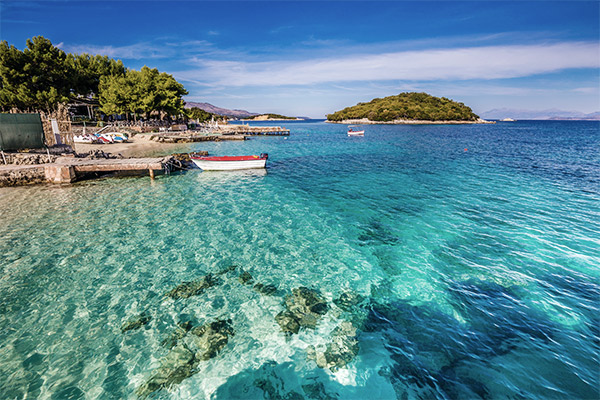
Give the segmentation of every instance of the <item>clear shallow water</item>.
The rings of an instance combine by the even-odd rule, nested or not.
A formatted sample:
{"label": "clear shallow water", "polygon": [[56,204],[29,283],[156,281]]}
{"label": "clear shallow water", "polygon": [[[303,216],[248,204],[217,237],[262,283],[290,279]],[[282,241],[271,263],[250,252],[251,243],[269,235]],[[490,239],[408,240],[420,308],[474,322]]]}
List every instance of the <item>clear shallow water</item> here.
{"label": "clear shallow water", "polygon": [[[288,138],[259,138],[246,142],[220,142],[193,146],[217,154],[270,153],[268,172],[205,173],[196,171],[160,177],[152,183],[148,177],[96,180],[68,186],[43,186],[0,189],[0,392],[3,398],[137,398],[135,391],[158,369],[169,350],[161,344],[179,321],[192,320],[197,326],[218,319],[231,319],[235,334],[216,357],[198,364],[197,372],[169,390],[155,391],[149,398],[165,399],[210,398],[305,399],[482,398],[599,398],[600,342],[600,125],[595,122],[522,122],[475,126],[368,126],[365,138],[346,138],[345,126],[316,123],[287,123],[293,134]],[[274,319],[284,309],[283,297],[302,285],[320,291],[330,307],[314,329],[306,328],[288,337]],[[310,344],[323,351],[343,321],[352,321],[357,327],[358,354],[338,371],[318,367],[306,354]],[[163,295],[182,282],[193,281],[236,264],[239,270],[221,276],[218,284],[195,297],[172,300]],[[276,296],[263,295],[236,279],[241,270],[250,272],[256,282],[277,286]],[[332,303],[344,292],[364,295],[362,306],[344,313]],[[121,324],[144,311],[153,318],[146,326],[122,334]]]}

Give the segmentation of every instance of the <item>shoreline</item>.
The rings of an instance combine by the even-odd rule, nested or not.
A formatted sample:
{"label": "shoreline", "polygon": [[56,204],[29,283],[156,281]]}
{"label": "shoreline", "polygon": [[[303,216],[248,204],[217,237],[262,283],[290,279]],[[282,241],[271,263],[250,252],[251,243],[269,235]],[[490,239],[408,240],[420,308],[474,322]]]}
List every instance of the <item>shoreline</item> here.
{"label": "shoreline", "polygon": [[327,120],[324,122],[331,123],[341,124],[348,125],[375,125],[379,124],[396,125],[453,125],[476,124],[495,124],[497,121],[490,121],[481,119],[481,118],[475,121],[442,121],[420,120],[404,120],[382,121],[372,121],[366,118],[360,119],[351,119],[339,121],[333,121]]}
{"label": "shoreline", "polygon": [[282,121],[302,121],[305,119],[297,118],[292,118],[278,119],[274,118],[272,119],[240,119],[239,121],[249,122],[253,122],[257,121],[262,122],[277,121],[281,122]]}
{"label": "shoreline", "polygon": [[127,158],[158,156],[166,156],[175,153],[187,152],[192,143],[166,143],[154,141],[149,138],[153,135],[147,134],[137,134],[129,138],[129,142],[122,143],[100,144],[95,144],[75,143],[73,147],[76,153],[88,153],[95,150],[100,150],[106,153],[119,154]]}

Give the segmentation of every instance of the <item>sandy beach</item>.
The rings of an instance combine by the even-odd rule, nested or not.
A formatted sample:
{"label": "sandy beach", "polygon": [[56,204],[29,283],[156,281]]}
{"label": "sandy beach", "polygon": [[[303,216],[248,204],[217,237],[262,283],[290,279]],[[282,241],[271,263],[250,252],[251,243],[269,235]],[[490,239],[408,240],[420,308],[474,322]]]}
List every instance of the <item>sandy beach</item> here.
{"label": "sandy beach", "polygon": [[125,157],[143,157],[160,156],[189,151],[191,143],[161,143],[150,140],[150,135],[138,134],[129,138],[129,142],[123,143],[101,144],[89,144],[75,143],[74,147],[77,153],[86,153],[93,150],[100,150],[107,153],[120,154]]}

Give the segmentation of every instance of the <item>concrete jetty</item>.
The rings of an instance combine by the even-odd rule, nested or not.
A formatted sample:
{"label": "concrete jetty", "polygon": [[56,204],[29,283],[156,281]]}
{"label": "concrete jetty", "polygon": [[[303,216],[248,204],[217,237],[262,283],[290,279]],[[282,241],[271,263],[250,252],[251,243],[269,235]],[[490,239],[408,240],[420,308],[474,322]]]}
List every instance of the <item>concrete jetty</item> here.
{"label": "concrete jetty", "polygon": [[290,130],[279,126],[259,126],[237,125],[216,125],[206,129],[202,130],[163,132],[153,134],[150,138],[155,141],[161,142],[174,143],[200,142],[205,141],[245,140],[252,136],[290,136]]}
{"label": "concrete jetty", "polygon": [[224,135],[236,134],[249,135],[253,136],[257,135],[266,136],[287,136],[291,134],[289,129],[277,126],[260,126],[238,125],[232,124],[230,125],[218,125],[218,132]]}
{"label": "concrete jetty", "polygon": [[227,135],[221,134],[217,135],[203,134],[184,134],[180,133],[176,134],[168,133],[161,133],[159,134],[154,134],[149,138],[152,140],[163,143],[181,143],[200,142],[209,141],[232,140],[246,140],[249,138],[245,135],[233,134]]}
{"label": "concrete jetty", "polygon": [[117,159],[83,159],[71,157],[61,157],[51,163],[32,165],[6,165],[0,166],[0,186],[8,186],[46,182],[57,183],[71,183],[83,177],[87,174],[96,172],[100,173],[115,172],[132,172],[143,173],[147,171],[149,176],[154,179],[155,175],[164,172],[165,168],[169,168],[169,157],[163,158],[139,158]]}

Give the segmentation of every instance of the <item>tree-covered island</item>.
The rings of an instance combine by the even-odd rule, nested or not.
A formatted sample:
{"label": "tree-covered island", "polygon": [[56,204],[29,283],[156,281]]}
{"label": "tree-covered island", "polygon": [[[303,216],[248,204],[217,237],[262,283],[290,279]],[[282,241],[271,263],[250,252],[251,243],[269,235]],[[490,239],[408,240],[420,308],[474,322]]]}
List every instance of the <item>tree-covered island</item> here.
{"label": "tree-covered island", "polygon": [[374,99],[367,103],[361,103],[327,115],[327,122],[348,123],[395,123],[399,124],[406,123],[488,123],[474,113],[471,108],[461,103],[443,97],[439,98],[425,93],[406,92],[398,95]]}
{"label": "tree-covered island", "polygon": [[295,117],[291,117],[278,114],[270,113],[268,114],[263,114],[243,119],[246,120],[264,121],[273,120],[299,120],[299,118]]}

